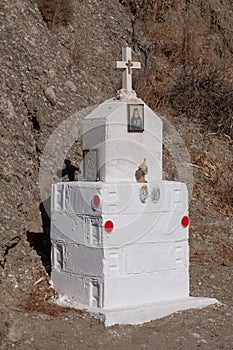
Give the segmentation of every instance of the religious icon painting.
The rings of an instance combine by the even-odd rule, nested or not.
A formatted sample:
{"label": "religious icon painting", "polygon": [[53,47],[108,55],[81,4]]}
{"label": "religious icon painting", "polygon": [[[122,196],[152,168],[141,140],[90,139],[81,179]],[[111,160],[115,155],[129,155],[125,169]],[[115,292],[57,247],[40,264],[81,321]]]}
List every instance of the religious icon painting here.
{"label": "religious icon painting", "polygon": [[128,104],[128,132],[140,133],[144,131],[144,104]]}
{"label": "religious icon painting", "polygon": [[148,197],[148,189],[147,185],[143,185],[140,189],[140,193],[139,196],[142,203],[146,203],[146,201]]}
{"label": "religious icon painting", "polygon": [[157,203],[159,201],[160,197],[160,188],[158,186],[154,186],[151,192],[151,198],[152,202]]}
{"label": "religious icon painting", "polygon": [[84,180],[89,181],[97,181],[99,180],[98,169],[98,150],[96,149],[92,149],[94,150],[83,150],[83,174]]}

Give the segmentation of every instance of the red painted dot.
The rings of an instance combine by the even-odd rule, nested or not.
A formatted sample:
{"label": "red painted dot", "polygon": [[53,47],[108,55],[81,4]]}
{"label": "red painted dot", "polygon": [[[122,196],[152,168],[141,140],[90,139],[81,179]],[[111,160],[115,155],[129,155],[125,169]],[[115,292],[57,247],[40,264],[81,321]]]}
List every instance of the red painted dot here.
{"label": "red painted dot", "polygon": [[105,231],[109,233],[112,232],[112,231],[114,227],[114,225],[112,221],[109,220],[105,222],[104,227]]}
{"label": "red painted dot", "polygon": [[100,196],[96,195],[95,195],[92,200],[93,205],[97,208],[100,206],[100,200],[101,202]]}
{"label": "red painted dot", "polygon": [[185,227],[187,227],[189,224],[189,217],[188,216],[184,216],[181,221],[182,225]]}

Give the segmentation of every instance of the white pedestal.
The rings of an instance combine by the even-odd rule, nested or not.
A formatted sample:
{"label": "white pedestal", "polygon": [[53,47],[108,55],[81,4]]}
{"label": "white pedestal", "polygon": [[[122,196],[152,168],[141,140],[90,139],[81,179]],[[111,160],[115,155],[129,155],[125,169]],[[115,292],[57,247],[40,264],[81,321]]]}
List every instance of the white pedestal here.
{"label": "white pedestal", "polygon": [[[187,191],[186,186],[181,183],[159,180],[149,184],[131,183],[80,182],[61,183],[53,185],[52,200],[51,232],[52,248],[52,269],[51,280],[55,289],[60,295],[68,298],[73,306],[80,305],[99,318],[103,319],[107,326],[117,323],[122,324],[133,324],[146,322],[172,313],[180,310],[203,307],[216,302],[214,299],[189,298],[189,262],[188,227],[184,227],[181,222],[183,216],[188,215]],[[106,232],[105,223],[110,220],[114,226],[112,232]],[[93,199],[97,194],[100,201],[98,208],[93,205]],[[147,195],[142,197],[142,186],[146,186]]]}
{"label": "white pedestal", "polygon": [[116,324],[129,324],[133,325],[140,324],[168,316],[179,311],[182,311],[192,309],[200,309],[218,303],[217,299],[211,298],[187,297],[189,298],[168,301],[164,301],[156,303],[138,306],[129,308],[102,310],[88,310],[92,315],[100,319],[104,322],[105,326],[110,326]]}

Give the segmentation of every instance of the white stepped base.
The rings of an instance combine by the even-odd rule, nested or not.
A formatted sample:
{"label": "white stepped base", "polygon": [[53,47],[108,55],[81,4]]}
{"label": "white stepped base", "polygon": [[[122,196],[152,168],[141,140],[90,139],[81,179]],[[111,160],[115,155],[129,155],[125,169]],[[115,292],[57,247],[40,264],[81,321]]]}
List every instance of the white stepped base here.
{"label": "white stepped base", "polygon": [[127,308],[107,309],[97,309],[92,308],[88,310],[95,317],[100,319],[104,322],[105,326],[110,326],[116,324],[141,324],[164,317],[176,312],[191,309],[198,309],[206,307],[213,304],[219,304],[218,300],[213,298],[193,297],[189,297],[187,298],[178,300],[162,302],[140,306]]}

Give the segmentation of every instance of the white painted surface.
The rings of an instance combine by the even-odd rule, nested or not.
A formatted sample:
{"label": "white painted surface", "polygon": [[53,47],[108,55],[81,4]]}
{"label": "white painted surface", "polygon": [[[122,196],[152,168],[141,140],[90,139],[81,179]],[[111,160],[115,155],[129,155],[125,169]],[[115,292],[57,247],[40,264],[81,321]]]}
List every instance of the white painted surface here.
{"label": "white painted surface", "polygon": [[59,271],[53,270],[51,274],[51,278],[53,286],[60,296],[67,297],[70,301],[72,305],[78,305],[76,304],[90,306],[90,283],[91,279],[90,278],[67,273],[63,273]]}
{"label": "white painted surface", "polygon": [[[107,182],[128,181],[135,182],[135,172],[145,157],[149,169],[147,178],[149,182],[162,179],[162,121],[141,99],[135,98],[127,102],[111,99],[106,101],[99,106],[87,116],[83,122],[83,149],[97,149],[99,156],[99,167],[100,181]],[[144,131],[141,133],[129,133],[128,128],[127,107],[129,103],[138,104],[144,104]]]}
{"label": "white painted surface", "polygon": [[161,271],[171,269],[175,269],[179,266],[181,268],[189,267],[188,261],[189,257],[187,253],[188,251],[188,241],[179,241],[181,242],[155,243],[150,242],[141,244],[128,245],[124,247],[125,261],[125,274],[149,273],[157,271]]}
{"label": "white painted surface", "polygon": [[188,297],[189,293],[189,276],[188,269],[176,269],[172,270],[165,270],[149,273],[128,274],[124,276],[116,276],[108,278],[105,278],[104,285],[104,301],[103,306],[107,308],[126,307],[140,305],[161,301],[172,300]]}
{"label": "white painted surface", "polygon": [[[160,187],[160,198],[156,204],[149,195],[145,205],[140,201],[139,192],[141,184],[135,183],[122,183],[84,182],[60,183],[53,186],[51,235],[52,241],[52,263],[53,269],[51,279],[56,290],[62,295],[69,297],[74,305],[78,303],[104,318],[106,324],[144,322],[178,310],[189,305],[196,308],[194,300],[190,305],[189,292],[189,275],[188,271],[189,263],[188,228],[182,227],[181,222],[182,217],[187,214],[187,190],[185,185],[178,183],[158,180],[148,184],[149,192],[155,186]],[[106,233],[103,226],[106,220],[113,220],[115,229],[110,233]],[[94,194],[100,195],[101,205],[96,211],[92,204]],[[147,304],[154,305],[152,313],[148,311]],[[185,299],[184,305],[177,303],[176,299]],[[97,306],[99,311],[93,311]],[[164,304],[164,311],[160,308]],[[109,312],[109,308],[116,311]],[[162,302],[158,307],[157,302]]]}
{"label": "white painted surface", "polygon": [[[87,298],[88,302],[86,306],[91,307],[98,291],[101,304],[105,308],[129,306],[156,302],[162,300],[167,300],[187,297],[189,293],[189,285],[188,268],[189,264],[188,243],[188,229],[181,226],[182,215],[187,214],[187,200],[182,200],[179,206],[171,197],[174,191],[178,191],[180,198],[185,198],[187,194],[186,185],[161,180],[148,184],[149,192],[156,186],[160,188],[160,199],[155,204],[149,194],[146,204],[141,202],[139,194],[142,184],[137,183],[129,184],[125,183],[75,182],[53,185],[53,192],[54,197],[53,202],[51,234],[53,245],[53,270],[59,273],[59,279],[52,273],[52,278],[55,289],[62,290],[63,282],[68,295],[73,300],[80,301],[79,292],[82,300],[87,280],[92,284],[91,293],[95,296]],[[110,234],[104,231],[104,223],[108,220],[113,220],[114,228]],[[92,199],[95,194],[100,196],[101,204],[97,211],[93,206]],[[78,286],[76,292],[74,286],[75,276],[77,276]],[[63,196],[62,206],[58,206],[56,200],[60,203]],[[114,205],[112,214],[109,209],[113,203]],[[70,289],[67,284],[71,285]]]}
{"label": "white painted surface", "polygon": [[81,276],[94,276],[103,277],[103,268],[104,258],[103,260],[104,254],[103,249],[73,244],[66,245],[65,265],[63,271],[69,273],[75,274]]}
{"label": "white painted surface", "polygon": [[96,317],[102,320],[105,324],[105,326],[110,326],[116,324],[130,324],[134,325],[152,321],[172,314],[181,311],[192,309],[200,309],[212,305],[220,303],[216,299],[212,298],[207,298],[189,297],[180,300],[176,300],[166,301],[134,307],[125,308],[121,308],[109,310],[102,309],[100,310],[96,309],[96,310],[90,309],[89,312]]}
{"label": "white painted surface", "polygon": [[122,89],[126,91],[127,93],[132,91],[132,70],[135,69],[140,69],[141,67],[141,63],[139,62],[132,62],[132,57],[131,48],[129,47],[123,47],[122,50],[122,61],[117,61],[115,65],[115,69],[116,68],[124,69],[122,76]]}
{"label": "white painted surface", "polygon": [[[188,209],[187,189],[185,184],[168,181],[157,180],[157,181],[146,184],[141,184],[136,182],[132,183],[124,182],[124,181],[115,183],[97,182],[75,182],[59,183],[53,186],[53,191],[54,195],[53,202],[56,208],[52,207],[52,212],[64,212],[72,214],[82,214],[95,216],[99,216],[100,213],[105,214],[125,214],[148,213],[161,213],[183,211],[187,211]],[[146,185],[148,189],[148,198],[145,203],[142,203],[140,199],[140,190],[143,185]],[[94,195],[100,195],[102,202],[100,207],[93,209],[91,203]],[[155,187],[160,189],[160,197],[157,203],[152,202],[152,192]],[[65,199],[62,200],[62,210],[60,206],[61,199],[61,191]],[[58,202],[56,202],[56,198],[58,198]]]}
{"label": "white painted surface", "polygon": [[[96,242],[95,235],[100,235],[98,245],[102,245],[108,247],[135,243],[180,241],[188,238],[188,228],[184,228],[181,224],[182,217],[187,214],[187,200],[183,200],[179,205],[170,199],[177,188],[184,198],[187,193],[186,185],[177,183],[164,181],[158,181],[154,184],[152,183],[148,184],[149,192],[148,200],[145,204],[141,202],[139,194],[142,184],[135,183],[128,185],[124,183],[120,184],[75,182],[64,184],[63,190],[66,194],[65,206],[63,212],[53,210],[51,225],[52,229],[51,234],[52,239],[60,239],[90,246],[96,246]],[[156,203],[152,202],[150,194],[155,185],[160,187],[160,200]],[[112,220],[115,227],[111,234],[107,233],[103,230],[103,223],[108,220]],[[97,194],[101,197],[101,205],[97,210],[93,208],[92,203],[93,196]],[[56,184],[53,191],[56,194],[56,187],[60,188],[61,184]]]}

